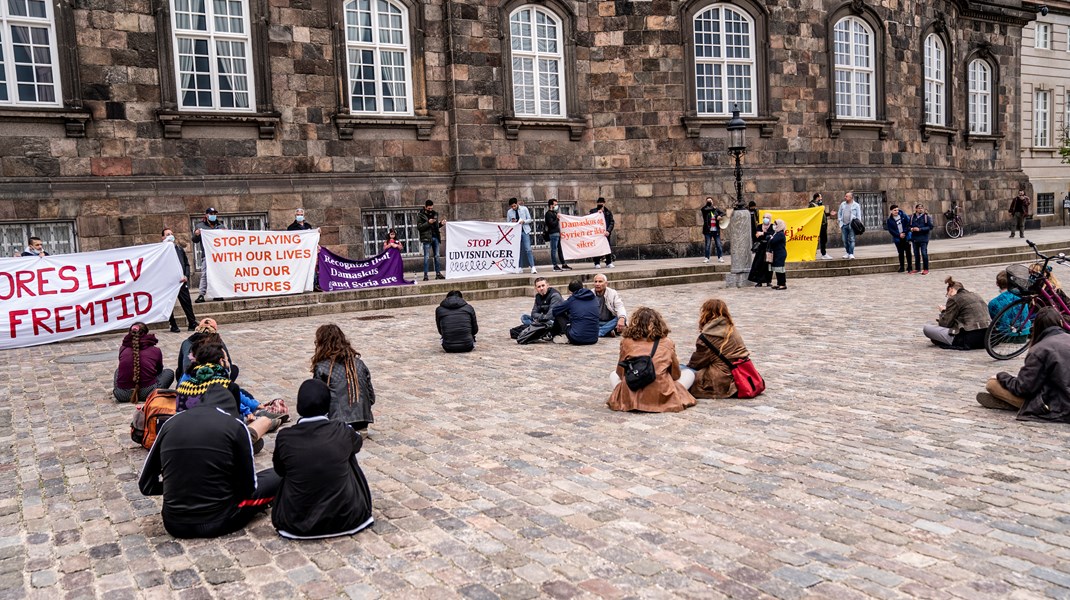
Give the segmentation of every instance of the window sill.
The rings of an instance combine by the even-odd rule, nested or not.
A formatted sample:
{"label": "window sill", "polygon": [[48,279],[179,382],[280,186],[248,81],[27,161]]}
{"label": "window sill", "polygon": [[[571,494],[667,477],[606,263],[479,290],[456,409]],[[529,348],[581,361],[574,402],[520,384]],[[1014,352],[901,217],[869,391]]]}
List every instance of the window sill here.
{"label": "window sill", "polygon": [[871,130],[876,131],[880,140],[888,139],[894,122],[885,120],[858,120],[838,118],[834,116],[830,116],[827,120],[830,137],[834,139],[840,137],[842,129]]}
{"label": "window sill", "polygon": [[976,144],[992,143],[995,148],[1005,136],[1002,134],[973,134],[967,131],[962,133],[966,149],[972,148]]}
{"label": "window sill", "polygon": [[431,116],[367,116],[352,114],[344,114],[340,113],[333,116],[338,131],[339,139],[346,140],[352,140],[356,129],[367,128],[415,128],[418,141],[425,141],[430,139],[432,130],[435,124],[435,119]]}
{"label": "window sill", "polygon": [[527,129],[568,129],[570,141],[580,141],[583,133],[587,127],[586,119],[576,118],[554,119],[535,117],[502,116],[501,123],[506,133],[506,140],[516,140],[519,136],[519,132],[522,128]]}
{"label": "window sill", "polygon": [[[710,116],[686,115],[680,118],[685,129],[687,137],[692,138],[700,137],[702,127],[710,127],[725,128],[730,120],[731,116]],[[779,121],[778,117],[759,116],[755,117],[743,117],[748,126],[755,125],[759,127],[760,138],[768,138],[772,137],[774,127]]]}
{"label": "window sill", "polygon": [[923,124],[921,127],[921,133],[922,141],[928,142],[933,134],[945,136],[947,139],[948,143],[953,143],[959,131],[952,127],[939,125]]}
{"label": "window sill", "polygon": [[249,125],[258,127],[260,139],[274,139],[277,127],[281,120],[280,114],[276,112],[248,113],[218,113],[190,112],[167,110],[159,110],[156,115],[163,126],[164,139],[182,139],[182,126],[186,123],[195,123],[200,125],[219,126]]}
{"label": "window sill", "polygon": [[86,109],[10,107],[0,109],[0,122],[22,121],[27,122],[60,123],[64,124],[67,137],[80,138],[85,137],[86,124],[91,118],[91,112]]}

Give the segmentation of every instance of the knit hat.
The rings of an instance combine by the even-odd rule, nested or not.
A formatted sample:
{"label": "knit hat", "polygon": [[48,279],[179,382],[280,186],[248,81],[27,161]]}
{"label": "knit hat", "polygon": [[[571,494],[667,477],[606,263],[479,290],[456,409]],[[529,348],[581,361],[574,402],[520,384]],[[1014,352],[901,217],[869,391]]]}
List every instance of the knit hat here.
{"label": "knit hat", "polygon": [[329,411],[331,400],[331,393],[329,387],[321,380],[310,379],[303,382],[299,388],[297,399],[297,411],[303,417],[326,416]]}

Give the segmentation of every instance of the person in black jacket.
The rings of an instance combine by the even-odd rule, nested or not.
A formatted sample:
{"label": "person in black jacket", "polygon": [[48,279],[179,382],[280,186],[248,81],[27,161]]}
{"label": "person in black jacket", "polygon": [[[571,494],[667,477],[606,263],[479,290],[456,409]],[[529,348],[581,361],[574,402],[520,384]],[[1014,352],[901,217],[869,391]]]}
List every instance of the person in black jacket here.
{"label": "person in black jacket", "polygon": [[531,313],[521,315],[521,321],[524,326],[528,326],[535,322],[545,322],[550,324],[552,335],[557,335],[563,332],[559,324],[553,319],[552,308],[563,301],[562,295],[554,288],[550,287],[545,277],[535,278],[534,286],[535,290],[534,302]]}
{"label": "person in black jacket", "polygon": [[140,491],[147,496],[163,494],[162,518],[166,531],[176,538],[207,538],[221,536],[241,529],[259,512],[266,509],[279,488],[279,478],[271,468],[256,473],[253,461],[253,447],[247,427],[240,421],[234,396],[223,385],[211,385],[198,404],[169,418],[162,426],[145,462],[139,482]]}
{"label": "person in black jacket", "polygon": [[[178,295],[178,299],[186,318],[188,331],[194,331],[197,325],[197,321],[193,310],[192,301],[188,285],[190,274],[190,266],[185,251],[177,243],[172,229],[165,227],[162,231],[162,238],[164,242],[170,242],[174,244],[182,269],[181,284]],[[172,311],[169,322],[171,332],[176,333],[181,332],[174,315],[174,311]]]}
{"label": "person in black jacket", "polygon": [[473,350],[475,345],[475,336],[478,332],[478,324],[474,308],[464,300],[460,290],[451,290],[436,310],[436,325],[441,338],[442,348],[447,352],[469,352]]}
{"label": "person in black jacket", "polygon": [[767,247],[767,252],[770,256],[769,266],[770,270],[776,277],[777,285],[772,287],[772,289],[781,290],[786,290],[786,261],[787,257],[786,242],[786,225],[783,220],[778,219],[774,222],[773,233],[769,239]]}
{"label": "person in black jacket", "polygon": [[[604,197],[599,197],[596,202],[596,206],[589,211],[589,214],[602,213],[605,220],[606,230],[606,236],[609,240],[611,248],[613,241],[612,234],[615,227],[615,223],[613,214],[605,205],[606,201]],[[614,261],[615,256],[612,252],[606,255],[594,257],[593,261],[595,268],[599,268],[604,257],[607,268],[615,268]]]}
{"label": "person in black jacket", "polygon": [[288,231],[293,231],[310,230],[314,228],[314,226],[305,220],[305,213],[303,208],[297,208],[295,211],[295,219],[287,228]]}
{"label": "person in black jacket", "polygon": [[547,238],[550,250],[550,255],[554,271],[573,270],[566,262],[561,251],[560,240],[560,220],[558,210],[558,202],[556,198],[551,198],[548,202],[548,208],[544,216],[544,233]]}
{"label": "person in black jacket", "polygon": [[721,230],[719,219],[723,217],[725,213],[714,205],[713,197],[707,197],[704,206],[700,211],[705,242],[704,249],[705,263],[708,263],[711,257],[711,245],[716,251],[718,262],[723,262],[723,252],[720,234]]}
{"label": "person in black jacket", "polygon": [[281,485],[272,508],[272,523],[281,536],[294,539],[315,539],[355,534],[374,523],[370,488],[355,456],[362,448],[362,437],[344,422],[327,419],[331,403],[331,392],[327,385],[319,380],[309,379],[300,384],[297,399],[297,409],[301,417],[295,425],[279,432],[273,455],[274,470],[281,478]]}
{"label": "person in black jacket", "polygon": [[[594,292],[584,287],[581,279],[575,279],[569,283],[570,298],[558,304],[552,308],[551,313],[556,320],[560,321],[560,326],[564,332],[569,343],[576,345],[589,345],[597,343],[599,336],[599,320],[600,308]],[[554,337],[555,343],[560,338]]]}

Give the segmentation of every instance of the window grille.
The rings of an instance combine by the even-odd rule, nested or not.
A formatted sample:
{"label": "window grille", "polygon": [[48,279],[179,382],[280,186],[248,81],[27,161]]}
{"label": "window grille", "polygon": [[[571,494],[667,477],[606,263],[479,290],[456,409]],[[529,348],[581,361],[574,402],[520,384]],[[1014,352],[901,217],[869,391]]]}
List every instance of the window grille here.
{"label": "window grille", "polygon": [[[222,222],[222,229],[228,229],[248,231],[261,231],[268,230],[268,218],[266,213],[252,213],[254,214],[222,215],[218,215],[219,222]],[[201,244],[193,242],[195,264],[193,265],[194,269],[201,261],[203,256]],[[190,217],[190,231],[192,232],[195,228],[197,223],[202,220],[202,216]]]}
{"label": "window grille", "polygon": [[[539,248],[548,247],[548,239],[545,234],[545,221],[544,219],[547,209],[546,205],[533,207],[528,205],[528,207],[533,219],[532,228],[532,248]],[[576,214],[576,202],[562,202],[558,201],[559,214],[572,215]]]}
{"label": "window grille", "polygon": [[45,251],[51,254],[70,254],[78,251],[74,223],[69,221],[58,222],[0,223],[0,256],[6,257],[19,256],[28,245],[29,236],[41,238]]}
{"label": "window grille", "polygon": [[422,254],[422,245],[420,241],[417,226],[419,215],[422,208],[397,208],[384,210],[363,210],[363,249],[365,257],[371,257],[381,253],[389,231],[392,227],[396,230],[398,239],[402,245],[401,251],[403,255],[414,256]]}

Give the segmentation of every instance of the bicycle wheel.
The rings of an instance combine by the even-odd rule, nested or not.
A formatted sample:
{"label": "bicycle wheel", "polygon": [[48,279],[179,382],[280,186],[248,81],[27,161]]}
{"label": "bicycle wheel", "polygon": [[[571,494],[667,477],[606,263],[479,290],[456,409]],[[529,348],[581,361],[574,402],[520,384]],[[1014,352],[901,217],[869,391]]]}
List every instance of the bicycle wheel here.
{"label": "bicycle wheel", "polygon": [[992,321],[986,332],[985,341],[985,347],[990,356],[998,360],[1006,360],[1016,357],[1027,349],[1032,323],[1036,313],[1033,296],[1018,299],[1002,309]]}
{"label": "bicycle wheel", "polygon": [[951,238],[958,238],[962,236],[963,232],[962,226],[960,222],[956,220],[946,221],[945,228],[947,235]]}

